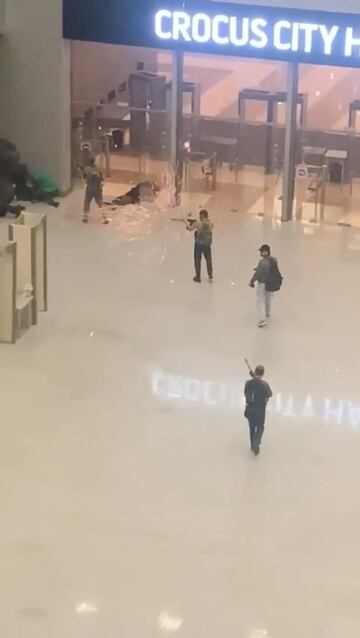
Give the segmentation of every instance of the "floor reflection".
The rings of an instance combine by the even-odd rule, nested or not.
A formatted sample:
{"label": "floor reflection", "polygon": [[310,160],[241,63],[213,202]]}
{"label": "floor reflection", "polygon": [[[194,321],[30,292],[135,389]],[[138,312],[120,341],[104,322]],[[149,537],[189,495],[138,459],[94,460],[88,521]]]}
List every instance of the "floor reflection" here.
{"label": "floor reflection", "polygon": [[[236,380],[222,383],[168,373],[158,368],[152,371],[151,376],[152,391],[154,395],[171,400],[177,400],[192,403],[199,403],[208,407],[216,407],[240,411],[244,409],[244,402],[243,389],[246,377]],[[318,419],[325,423],[348,426],[354,429],[360,429],[360,405],[352,400],[344,398],[322,397],[316,397],[311,393],[302,396],[294,393],[284,393],[275,390],[273,399],[269,402],[268,410],[284,417],[291,418]]]}

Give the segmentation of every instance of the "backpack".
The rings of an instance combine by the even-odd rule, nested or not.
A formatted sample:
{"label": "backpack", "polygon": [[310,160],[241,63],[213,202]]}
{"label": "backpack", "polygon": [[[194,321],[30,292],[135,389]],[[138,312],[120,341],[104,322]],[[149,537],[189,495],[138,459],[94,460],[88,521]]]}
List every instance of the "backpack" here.
{"label": "backpack", "polygon": [[266,291],[270,292],[274,292],[279,291],[282,285],[283,278],[279,270],[278,264],[276,259],[270,257],[270,269],[268,277],[265,286]]}

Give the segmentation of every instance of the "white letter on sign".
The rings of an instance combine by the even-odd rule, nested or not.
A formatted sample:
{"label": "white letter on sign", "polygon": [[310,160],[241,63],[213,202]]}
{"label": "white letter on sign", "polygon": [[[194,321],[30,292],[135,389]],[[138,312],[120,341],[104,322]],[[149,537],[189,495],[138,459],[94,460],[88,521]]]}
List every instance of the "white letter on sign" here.
{"label": "white letter on sign", "polygon": [[222,45],[226,45],[229,44],[229,36],[224,36],[220,35],[220,24],[229,25],[229,17],[225,15],[216,15],[213,20],[212,37],[215,43]]}
{"label": "white letter on sign", "polygon": [[191,24],[190,16],[186,13],[181,11],[174,11],[173,14],[173,34],[172,32],[173,39],[178,40],[180,39],[180,35],[185,41],[191,42],[191,36],[189,35],[189,31]]}
{"label": "white letter on sign", "polygon": [[205,14],[199,13],[194,15],[192,23],[192,34],[193,40],[200,43],[204,43],[208,42],[211,38],[211,20],[209,16]]}
{"label": "white letter on sign", "polygon": [[257,19],[252,19],[250,25],[251,25],[251,29],[255,38],[251,38],[249,42],[250,46],[258,48],[262,48],[266,46],[268,42],[268,38],[266,33],[264,30],[267,25],[267,21],[263,19],[259,18]]}
{"label": "white letter on sign", "polygon": [[283,42],[281,38],[283,30],[291,31],[291,23],[287,21],[283,20],[276,23],[274,27],[274,46],[279,50],[291,50],[291,42]]}
{"label": "white letter on sign", "polygon": [[331,27],[330,32],[325,25],[319,25],[319,29],[323,39],[324,43],[324,54],[329,55],[331,55],[332,51],[332,45],[337,34],[339,30],[339,26],[335,25]]}
{"label": "white letter on sign", "polygon": [[243,46],[247,44],[249,39],[249,18],[243,18],[241,22],[242,23],[241,28],[241,38],[238,37],[238,26],[239,21],[236,17],[232,16],[230,19],[230,41],[233,45],[238,46]]}
{"label": "white letter on sign", "polygon": [[158,37],[164,39],[171,39],[172,36],[171,31],[165,31],[163,24],[164,19],[171,19],[171,12],[165,9],[164,10],[160,10],[156,13],[155,18],[155,32]]}
{"label": "white letter on sign", "polygon": [[307,53],[311,53],[312,49],[312,45],[313,33],[318,30],[318,25],[314,24],[300,23],[299,28],[305,31],[305,35],[304,52]]}
{"label": "white letter on sign", "polygon": [[[348,27],[346,30],[345,47],[345,56],[349,57],[352,56],[353,52],[353,47],[355,46],[359,47],[360,45],[360,39],[358,38],[354,38],[354,32],[352,27]],[[360,53],[357,54],[360,55]]]}

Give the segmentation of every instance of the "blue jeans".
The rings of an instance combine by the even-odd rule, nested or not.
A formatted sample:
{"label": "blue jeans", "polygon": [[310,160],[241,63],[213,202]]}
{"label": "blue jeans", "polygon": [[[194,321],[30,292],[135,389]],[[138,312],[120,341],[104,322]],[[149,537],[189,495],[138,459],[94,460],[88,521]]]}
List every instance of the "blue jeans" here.
{"label": "blue jeans", "polygon": [[271,304],[273,293],[266,290],[264,283],[257,283],[257,298],[258,320],[259,323],[266,323],[267,318],[269,318],[271,313]]}

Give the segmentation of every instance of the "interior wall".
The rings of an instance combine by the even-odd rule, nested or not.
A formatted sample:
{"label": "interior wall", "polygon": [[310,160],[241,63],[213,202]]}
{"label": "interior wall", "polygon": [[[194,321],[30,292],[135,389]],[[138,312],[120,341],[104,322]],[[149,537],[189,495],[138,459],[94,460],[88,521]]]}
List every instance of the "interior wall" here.
{"label": "interior wall", "polygon": [[[284,91],[286,87],[286,64],[268,61],[246,60],[239,60],[238,58],[192,54],[185,54],[184,59],[184,79],[199,84],[201,88],[201,114],[205,116],[237,117],[238,103],[238,92],[245,88],[259,88],[265,90],[273,90]],[[170,74],[171,69],[171,59],[169,53],[159,53],[158,69],[160,73]],[[254,103],[247,112],[247,118],[255,121],[262,118],[262,106]]]}
{"label": "interior wall", "polygon": [[4,32],[5,18],[5,0],[0,0],[0,35]]}
{"label": "interior wall", "polygon": [[[246,88],[253,88],[276,91],[285,91],[287,67],[286,63],[265,61],[249,60],[225,57],[186,54],[184,60],[184,78],[201,85],[201,114],[205,116],[222,117],[236,117],[238,92]],[[355,99],[360,99],[360,69],[355,69],[310,65],[300,65],[299,84],[299,91],[308,95],[307,127],[322,129],[342,130],[348,126],[349,103]],[[265,121],[265,108],[258,103],[249,103],[245,118],[252,121]],[[158,71],[168,74],[171,68],[170,56],[166,53],[159,53]],[[279,121],[283,123],[285,107],[279,104]]]}
{"label": "interior wall", "polygon": [[156,72],[157,68],[157,51],[151,49],[96,43],[72,42],[72,95],[73,101],[82,102],[96,102],[106,95],[120,83],[128,79],[129,74],[136,70],[136,65],[139,60],[145,63],[145,70]]}
{"label": "interior wall", "polygon": [[6,4],[6,26],[5,33],[0,39],[0,136],[6,137],[16,143],[23,159],[29,166],[32,171],[39,170],[46,171],[57,184],[61,191],[66,191],[70,185],[70,45],[62,39],[62,0],[32,0],[28,2],[21,0],[12,0]]}

